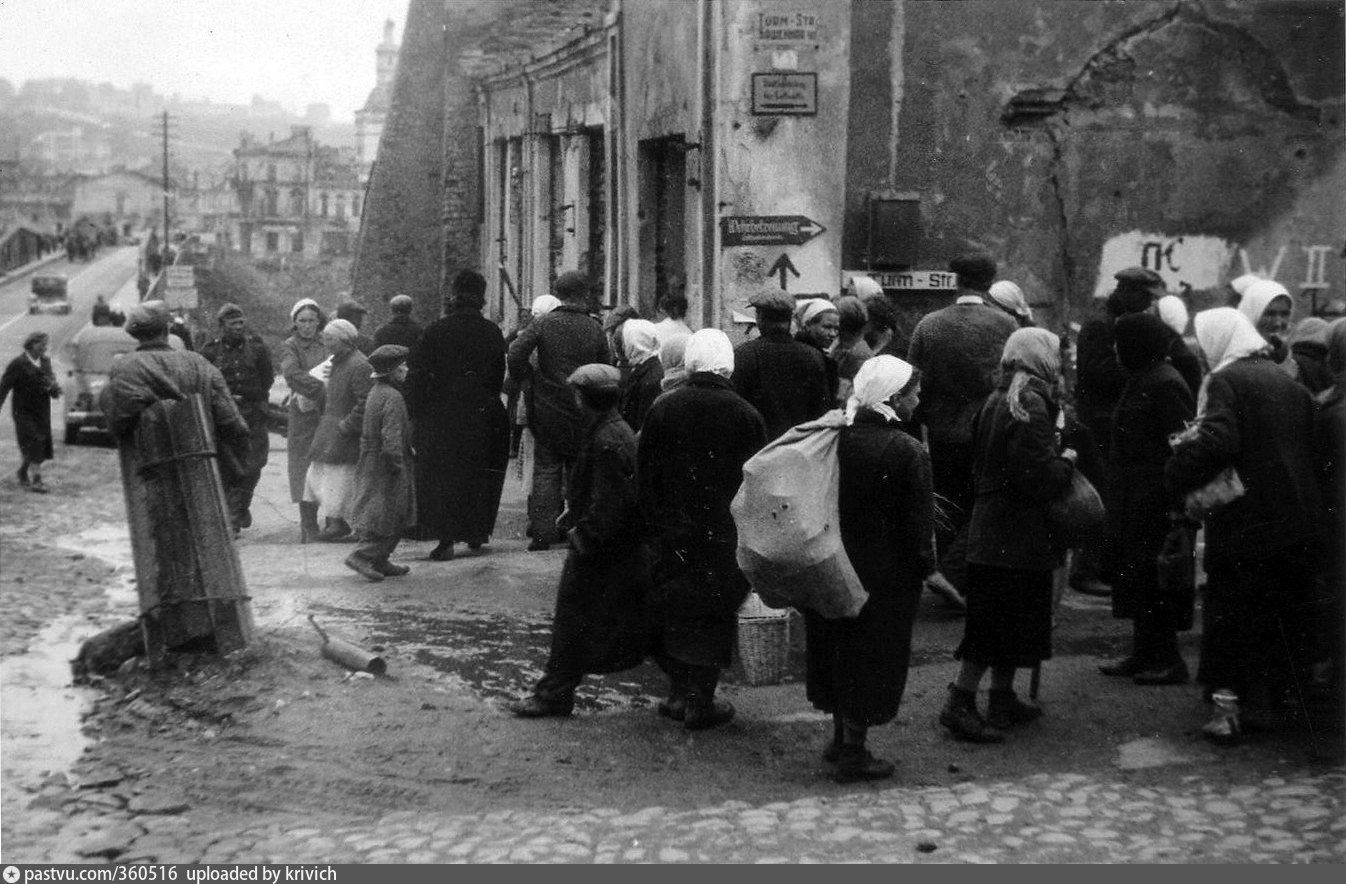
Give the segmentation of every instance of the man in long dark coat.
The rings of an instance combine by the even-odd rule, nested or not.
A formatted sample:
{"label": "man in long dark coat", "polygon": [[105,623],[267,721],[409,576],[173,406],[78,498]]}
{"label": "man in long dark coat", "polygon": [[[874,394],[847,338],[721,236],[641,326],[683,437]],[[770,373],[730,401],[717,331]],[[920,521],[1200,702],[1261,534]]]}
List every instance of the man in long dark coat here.
{"label": "man in long dark coat", "polygon": [[561,523],[570,545],[557,596],[551,648],[545,674],[528,699],[511,707],[518,717],[568,716],[574,707],[574,693],[585,674],[617,672],[642,664],[649,650],[650,632],[646,603],[650,577],[649,555],[637,532],[636,442],[633,431],[618,413],[620,370],[602,363],[579,367],[568,379],[584,406],[589,425],[575,468]]}
{"label": "man in long dark coat", "polygon": [[391,314],[389,321],[377,329],[374,333],[373,340],[375,347],[391,344],[399,345],[413,349],[423,333],[422,327],[412,319],[414,300],[406,294],[398,294],[389,300],[388,304]]}
{"label": "man in long dark coat", "polygon": [[750,303],[755,309],[760,336],[739,346],[734,352],[732,385],[739,395],[757,410],[764,421],[767,441],[777,438],[791,427],[817,418],[830,408],[831,402],[826,365],[821,350],[795,340],[790,333],[790,324],[795,304],[789,296],[779,292],[767,292],[754,297]]}
{"label": "man in long dark coat", "polygon": [[0,406],[12,390],[14,395],[11,410],[22,460],[16,474],[20,485],[33,492],[48,493],[41,475],[41,463],[54,457],[51,427],[51,400],[60,396],[60,387],[55,378],[47,352],[50,337],[44,332],[34,332],[27,336],[23,346],[24,352],[9,363],[0,379]]}
{"label": "man in long dark coat", "polygon": [[757,410],[736,392],[730,380],[735,355],[727,337],[717,329],[702,329],[689,338],[685,355],[687,382],[657,399],[646,416],[639,443],[638,475],[645,535],[653,541],[656,558],[652,609],[657,627],[655,660],[670,679],[670,697],[658,707],[661,714],[682,722],[690,731],[727,723],[734,715],[733,706],[714,697],[721,669],[730,664],[736,629],[736,612],[748,594],[748,585],[736,562],[737,530],[729,506],[741,482],[743,464],[766,443],[766,428]]}
{"label": "man in long dark coat", "polygon": [[416,454],[417,526],[439,539],[429,558],[435,562],[454,558],[454,543],[465,542],[474,552],[487,543],[494,529],[508,461],[509,422],[500,398],[505,374],[505,346],[501,329],[480,314],[485,302],[486,280],[476,271],[463,270],[452,281],[447,314],[427,327],[410,356],[406,401],[413,423]]}
{"label": "man in long dark coat", "polygon": [[[555,521],[561,510],[565,489],[579,452],[585,421],[566,379],[583,364],[613,362],[601,324],[589,314],[590,286],[586,275],[570,270],[557,278],[554,291],[562,303],[550,312],[537,317],[522,330],[507,352],[510,375],[522,382],[531,381],[526,388],[530,428],[537,441],[532,492],[528,499],[529,551],[545,550],[559,539]],[[529,360],[532,353],[537,352],[536,369]]]}

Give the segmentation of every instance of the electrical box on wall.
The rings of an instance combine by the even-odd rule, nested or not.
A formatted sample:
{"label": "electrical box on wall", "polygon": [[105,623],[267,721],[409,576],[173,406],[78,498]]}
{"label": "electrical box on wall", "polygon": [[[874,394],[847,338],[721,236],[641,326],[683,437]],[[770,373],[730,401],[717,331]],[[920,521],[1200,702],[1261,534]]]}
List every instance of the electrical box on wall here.
{"label": "electrical box on wall", "polygon": [[868,264],[875,268],[902,268],[914,266],[918,261],[921,232],[920,201],[919,196],[912,194],[870,195],[869,206]]}

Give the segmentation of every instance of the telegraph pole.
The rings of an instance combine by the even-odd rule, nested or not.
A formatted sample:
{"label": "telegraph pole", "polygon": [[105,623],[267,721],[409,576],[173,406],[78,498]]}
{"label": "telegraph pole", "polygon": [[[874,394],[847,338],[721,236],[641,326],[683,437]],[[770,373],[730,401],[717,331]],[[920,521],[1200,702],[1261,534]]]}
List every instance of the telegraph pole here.
{"label": "telegraph pole", "polygon": [[162,266],[167,269],[169,261],[169,231],[170,227],[169,210],[169,115],[166,109],[162,114],[163,173],[163,225],[164,231],[162,247]]}

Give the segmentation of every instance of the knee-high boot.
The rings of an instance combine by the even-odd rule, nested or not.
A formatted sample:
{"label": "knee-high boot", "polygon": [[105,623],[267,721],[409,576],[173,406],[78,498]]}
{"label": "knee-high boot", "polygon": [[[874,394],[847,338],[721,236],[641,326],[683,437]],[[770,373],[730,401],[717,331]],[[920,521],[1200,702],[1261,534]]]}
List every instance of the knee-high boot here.
{"label": "knee-high boot", "polygon": [[317,522],[318,503],[300,502],[299,504],[301,535],[301,543],[307,543],[314,542],[321,530]]}

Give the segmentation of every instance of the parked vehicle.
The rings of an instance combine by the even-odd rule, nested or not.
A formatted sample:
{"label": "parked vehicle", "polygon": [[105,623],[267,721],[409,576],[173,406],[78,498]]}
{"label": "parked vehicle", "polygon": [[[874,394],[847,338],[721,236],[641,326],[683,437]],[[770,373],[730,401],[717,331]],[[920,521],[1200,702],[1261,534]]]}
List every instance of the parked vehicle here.
{"label": "parked vehicle", "polygon": [[138,342],[118,326],[89,326],[84,327],[67,345],[66,352],[69,365],[62,398],[64,410],[64,440],[67,445],[78,444],[81,429],[106,431],[108,423],[97,401],[107,383],[110,370],[115,360],[122,355],[135,349]]}
{"label": "parked vehicle", "polygon": [[60,314],[70,314],[71,308],[67,288],[67,280],[65,276],[57,274],[44,274],[33,276],[28,301],[30,315],[49,312]]}

